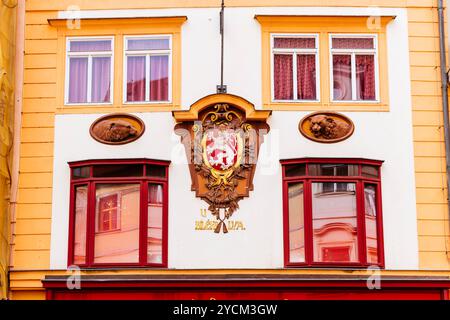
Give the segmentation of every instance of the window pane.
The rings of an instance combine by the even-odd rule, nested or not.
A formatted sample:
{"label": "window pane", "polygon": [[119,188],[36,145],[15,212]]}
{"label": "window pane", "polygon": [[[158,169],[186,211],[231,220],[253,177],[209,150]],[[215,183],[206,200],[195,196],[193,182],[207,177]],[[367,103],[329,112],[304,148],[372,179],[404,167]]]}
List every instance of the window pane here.
{"label": "window pane", "polygon": [[321,192],[324,188],[323,183],[312,183],[312,206],[313,228],[313,249],[315,262],[330,262],[334,263],[345,262],[358,262],[357,218],[355,183],[339,183],[346,186],[341,188],[351,191],[330,194]]}
{"label": "window pane", "polygon": [[136,165],[129,165],[123,164],[125,165],[110,165],[94,166],[93,171],[93,176],[96,177],[138,177],[143,176],[143,165],[138,164]]}
{"label": "window pane", "polygon": [[164,166],[151,165],[147,165],[146,170],[146,175],[150,177],[163,178],[167,177],[166,176],[166,167]]}
{"label": "window pane", "polygon": [[358,176],[358,165],[335,164],[309,164],[308,167],[310,176]]}
{"label": "window pane", "polygon": [[362,176],[372,178],[378,178],[379,176],[379,168],[374,166],[367,165],[363,165],[362,168]]}
{"label": "window pane", "polygon": [[285,166],[285,176],[287,177],[304,176],[306,173],[306,165],[304,164],[295,164],[293,165],[289,165]]}
{"label": "window pane", "polygon": [[110,102],[110,93],[111,71],[111,57],[94,57],[92,60],[92,97],[91,102],[95,102],[102,103]]}
{"label": "window pane", "polygon": [[162,234],[163,206],[163,189],[162,185],[158,184],[149,184],[148,188],[149,192],[148,213],[148,234],[147,247],[148,263],[162,263]]}
{"label": "window pane", "polygon": [[376,185],[366,184],[364,189],[365,209],[366,238],[367,254],[367,263],[378,264],[378,245],[377,226],[377,222],[376,189]]}
{"label": "window pane", "polygon": [[68,103],[87,103],[87,92],[88,70],[88,58],[86,57],[76,58],[70,58],[69,63],[69,82]]}
{"label": "window pane", "polygon": [[356,55],[356,91],[358,100],[375,100],[375,67],[374,65],[375,61],[373,55]]}
{"label": "window pane", "polygon": [[373,49],[374,47],[374,39],[372,38],[333,38],[332,41],[332,48],[335,49]]}
{"label": "window pane", "polygon": [[140,102],[145,101],[146,91],[146,56],[128,56],[127,59],[127,101],[132,102]]}
{"label": "window pane", "polygon": [[111,51],[111,40],[97,40],[95,41],[70,41],[70,52],[86,52],[105,51]]}
{"label": "window pane", "polygon": [[79,186],[75,188],[75,205],[74,238],[74,252],[73,258],[74,264],[86,264],[86,245],[87,223],[87,193],[88,189],[87,186]]}
{"label": "window pane", "polygon": [[351,64],[351,55],[333,55],[333,100],[352,100],[352,87]]}
{"label": "window pane", "polygon": [[84,167],[72,168],[72,179],[77,179],[88,178],[90,175],[90,167],[88,166]]}
{"label": "window pane", "polygon": [[128,42],[128,50],[161,50],[170,49],[169,39],[129,39]]}
{"label": "window pane", "polygon": [[293,55],[274,55],[274,100],[293,100]]}
{"label": "window pane", "polygon": [[288,185],[289,207],[289,261],[293,263],[305,262],[304,228],[304,204],[303,187],[303,183],[296,183]]}
{"label": "window pane", "polygon": [[315,55],[297,55],[297,75],[298,95],[297,99],[302,100],[316,100],[316,59]]}
{"label": "window pane", "polygon": [[139,230],[140,208],[140,184],[102,184],[96,186],[96,208],[95,217],[96,223],[94,263],[135,263],[139,262]]}
{"label": "window pane", "polygon": [[296,48],[300,49],[303,48],[314,49],[315,47],[315,38],[305,38],[294,37],[290,38],[274,38],[274,48]]}
{"label": "window pane", "polygon": [[150,101],[168,101],[168,72],[169,58],[166,54],[165,56],[151,56],[150,59]]}

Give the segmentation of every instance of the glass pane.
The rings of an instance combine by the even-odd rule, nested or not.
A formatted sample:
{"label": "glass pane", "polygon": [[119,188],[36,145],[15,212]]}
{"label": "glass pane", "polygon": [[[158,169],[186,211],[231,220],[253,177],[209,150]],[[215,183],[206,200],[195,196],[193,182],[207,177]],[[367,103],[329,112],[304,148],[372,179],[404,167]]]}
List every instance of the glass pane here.
{"label": "glass pane", "polygon": [[289,261],[293,263],[305,262],[305,255],[304,232],[304,202],[303,183],[297,183],[295,184],[291,184],[288,186],[289,208]]}
{"label": "glass pane", "polygon": [[336,164],[309,164],[308,167],[310,176],[358,176],[358,165]]}
{"label": "glass pane", "polygon": [[274,100],[293,100],[293,55],[280,55],[276,54],[274,57]]}
{"label": "glass pane", "polygon": [[375,100],[376,96],[375,87],[375,61],[373,55],[356,55],[356,92],[358,100]]}
{"label": "glass pane", "polygon": [[294,165],[289,165],[285,166],[285,176],[287,177],[304,176],[306,173],[306,165],[304,164],[292,164]]}
{"label": "glass pane", "polygon": [[88,166],[86,166],[84,167],[73,168],[72,171],[72,179],[77,179],[88,178],[90,175],[90,167]]}
{"label": "glass pane", "polygon": [[297,55],[297,75],[298,95],[297,99],[302,100],[316,100],[316,55]]}
{"label": "glass pane", "polygon": [[374,166],[367,165],[363,165],[362,168],[362,176],[372,178],[378,178],[379,176],[379,168]]}
{"label": "glass pane", "polygon": [[374,47],[374,39],[372,38],[333,38],[332,41],[332,48],[335,49],[373,49]]}
{"label": "glass pane", "polygon": [[169,58],[166,54],[166,56],[150,56],[150,101],[168,101],[168,87],[169,83],[168,78],[169,62]]}
{"label": "glass pane", "polygon": [[127,101],[132,102],[140,102],[145,101],[146,93],[146,56],[128,56],[127,59]]}
{"label": "glass pane", "polygon": [[324,193],[324,183],[312,183],[312,206],[313,228],[313,249],[315,262],[324,262],[339,263],[358,262],[357,216],[355,183],[339,183],[348,191],[336,193]]}
{"label": "glass pane", "polygon": [[170,46],[169,39],[129,39],[128,42],[128,50],[161,50],[170,49]]}
{"label": "glass pane", "polygon": [[300,49],[303,48],[314,49],[315,47],[315,38],[303,38],[294,37],[290,38],[274,38],[274,48],[296,48]]}
{"label": "glass pane", "polygon": [[75,188],[75,205],[74,238],[74,249],[73,258],[74,264],[86,264],[86,246],[87,224],[87,196],[88,190],[87,186],[79,186]]}
{"label": "glass pane", "polygon": [[166,176],[166,167],[162,166],[152,165],[147,165],[146,170],[146,175],[152,177],[161,178],[165,178]]}
{"label": "glass pane", "polygon": [[87,52],[106,51],[111,51],[111,40],[97,40],[95,41],[70,41],[70,52]]}
{"label": "glass pane", "polygon": [[367,256],[367,263],[378,264],[378,253],[377,218],[377,207],[376,203],[377,199],[376,191],[377,189],[376,185],[366,184],[364,189],[365,211],[366,236]]}
{"label": "glass pane", "polygon": [[101,184],[96,186],[96,204],[95,219],[96,223],[94,263],[135,263],[139,262],[139,230],[140,208],[140,184]]}
{"label": "glass pane", "polygon": [[351,63],[351,55],[333,55],[333,100],[352,100],[352,86]]}
{"label": "glass pane", "polygon": [[143,166],[139,164],[135,165],[128,165],[110,165],[94,166],[93,171],[93,176],[96,177],[138,177],[143,176]]}
{"label": "glass pane", "polygon": [[78,57],[76,58],[70,58],[69,63],[69,80],[68,103],[85,103],[87,102],[88,62],[88,57]]}
{"label": "glass pane", "polygon": [[148,227],[147,250],[148,259],[147,260],[148,263],[162,263],[162,230],[163,226],[162,222],[163,218],[163,189],[162,185],[158,184],[149,184],[148,188],[149,192],[148,213]]}
{"label": "glass pane", "polygon": [[92,60],[92,97],[91,102],[105,103],[110,102],[110,94],[111,72],[111,57],[94,57]]}

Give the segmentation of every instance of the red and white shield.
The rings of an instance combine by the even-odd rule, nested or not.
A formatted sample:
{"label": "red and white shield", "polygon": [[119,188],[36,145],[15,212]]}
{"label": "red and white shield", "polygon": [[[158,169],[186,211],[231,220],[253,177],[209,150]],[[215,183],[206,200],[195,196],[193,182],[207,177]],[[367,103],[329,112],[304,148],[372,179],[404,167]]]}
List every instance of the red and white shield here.
{"label": "red and white shield", "polygon": [[234,130],[228,129],[223,130],[215,129],[216,130],[211,130],[206,133],[206,150],[205,150],[207,159],[211,167],[217,170],[224,171],[230,168],[235,165],[238,159],[238,138]]}

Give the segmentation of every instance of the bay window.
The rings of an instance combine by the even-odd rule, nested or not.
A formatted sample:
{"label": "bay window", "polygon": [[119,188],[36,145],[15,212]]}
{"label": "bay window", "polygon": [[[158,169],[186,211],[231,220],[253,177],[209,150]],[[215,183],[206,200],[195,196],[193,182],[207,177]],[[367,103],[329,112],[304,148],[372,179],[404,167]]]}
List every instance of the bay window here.
{"label": "bay window", "polygon": [[289,267],[302,266],[366,266],[373,265],[384,266],[382,239],[381,196],[381,179],[380,175],[381,161],[361,159],[312,159],[283,160],[283,180],[285,265]]}
{"label": "bay window", "polygon": [[131,160],[85,161],[70,163],[71,171],[71,191],[69,249],[68,263],[86,267],[109,266],[158,266],[163,267],[167,265],[167,202],[168,162],[143,159],[141,160]]}
{"label": "bay window", "polygon": [[347,35],[331,35],[331,52],[332,84],[332,101],[378,101],[377,58],[377,38],[374,36],[356,36],[350,37]]}
{"label": "bay window", "polygon": [[318,79],[317,75],[318,59],[318,48],[317,41],[318,37],[314,35],[275,35],[272,37],[273,67],[273,84],[272,91],[273,100],[290,101],[314,101],[318,99]]}
{"label": "bay window", "polygon": [[171,86],[169,76],[171,73],[171,36],[150,36],[146,37],[136,36],[129,36],[124,38],[125,47],[124,74],[124,97],[125,103],[135,103],[168,102],[170,99],[170,94]]}
{"label": "bay window", "polygon": [[66,83],[65,104],[107,104],[112,102],[113,64],[113,37],[99,38],[82,37],[84,38],[67,38]]}

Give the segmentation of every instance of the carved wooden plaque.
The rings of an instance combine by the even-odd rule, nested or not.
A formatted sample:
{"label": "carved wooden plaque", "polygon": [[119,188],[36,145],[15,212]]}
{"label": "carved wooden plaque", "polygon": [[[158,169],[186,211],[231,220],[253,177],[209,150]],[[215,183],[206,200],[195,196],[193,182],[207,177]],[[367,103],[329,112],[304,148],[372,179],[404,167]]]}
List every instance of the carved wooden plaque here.
{"label": "carved wooden plaque", "polygon": [[253,188],[253,180],[260,147],[265,136],[269,131],[269,127],[266,121],[272,111],[256,111],[251,103],[242,98],[227,94],[215,94],[204,98],[193,104],[189,111],[177,111],[173,113],[177,123],[174,131],[180,136],[185,147],[192,183],[192,190],[196,191],[196,196],[201,198],[209,204],[208,209],[218,221],[215,231],[218,234],[222,228],[224,234],[228,232],[225,220],[230,218],[239,207],[238,202],[245,197],[249,197],[249,193]]}
{"label": "carved wooden plaque", "polygon": [[117,113],[113,114],[107,115],[96,120],[90,127],[90,133],[93,138],[99,142],[104,144],[117,145],[126,144],[136,140],[141,137],[145,130],[144,122],[139,118],[129,114]]}
{"label": "carved wooden plaque", "polygon": [[349,138],[354,133],[354,124],[349,118],[344,115],[334,112],[315,112],[304,117],[299,124],[299,129],[302,135],[313,141],[323,143],[335,143]]}

